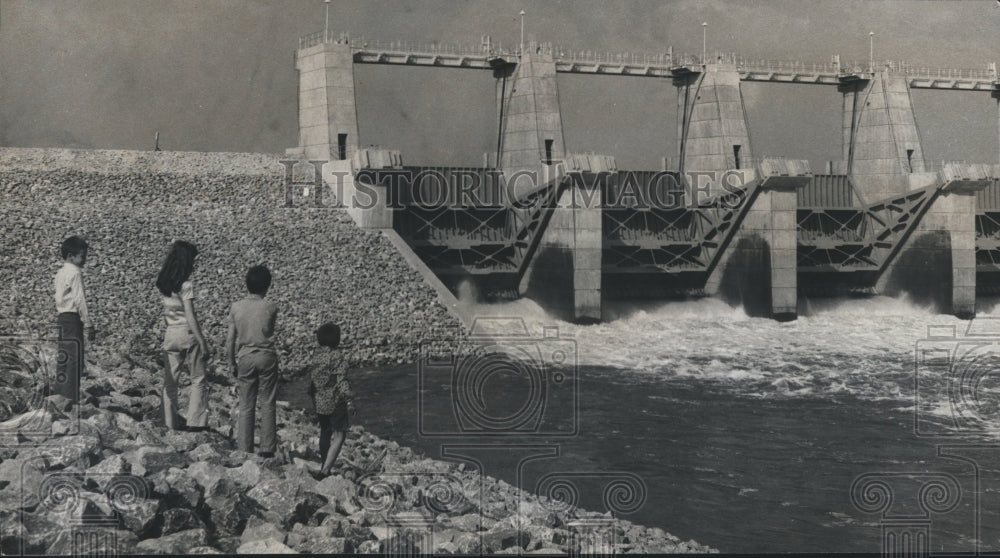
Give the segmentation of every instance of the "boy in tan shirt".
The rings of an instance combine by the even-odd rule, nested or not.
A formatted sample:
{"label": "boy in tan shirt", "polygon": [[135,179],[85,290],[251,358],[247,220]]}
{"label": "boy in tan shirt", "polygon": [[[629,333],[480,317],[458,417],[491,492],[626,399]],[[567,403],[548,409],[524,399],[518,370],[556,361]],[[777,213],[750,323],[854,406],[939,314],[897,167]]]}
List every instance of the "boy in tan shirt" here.
{"label": "boy in tan shirt", "polygon": [[227,351],[233,375],[238,381],[239,417],[237,428],[237,441],[239,449],[248,452],[253,452],[256,403],[259,395],[261,402],[261,441],[259,454],[264,457],[273,457],[277,448],[276,423],[276,394],[278,378],[278,357],[274,346],[273,337],[278,307],[265,296],[271,284],[271,274],[266,266],[258,265],[249,269],[246,276],[246,283],[249,294],[246,298],[233,303],[229,314],[230,325],[227,343]]}

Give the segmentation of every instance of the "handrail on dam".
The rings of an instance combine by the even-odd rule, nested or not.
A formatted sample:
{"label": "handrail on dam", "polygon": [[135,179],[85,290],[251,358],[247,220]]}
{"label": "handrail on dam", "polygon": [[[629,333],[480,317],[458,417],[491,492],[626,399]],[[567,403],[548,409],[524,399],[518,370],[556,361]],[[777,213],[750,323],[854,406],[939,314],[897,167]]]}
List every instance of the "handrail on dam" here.
{"label": "handrail on dam", "polygon": [[[830,61],[820,63],[792,60],[764,59],[728,52],[716,52],[704,55],[700,54],[675,53],[670,47],[662,51],[620,51],[568,48],[544,42],[531,41],[524,46],[533,52],[550,56],[555,63],[557,72],[611,74],[666,78],[679,69],[696,71],[705,64],[714,63],[734,65],[743,81],[763,81],[786,83],[838,84],[842,78],[849,76],[866,76],[878,71],[886,71],[907,77],[911,87],[952,90],[1000,90],[1000,81],[995,64],[986,64],[977,68],[948,67],[924,65],[895,60],[876,61],[840,61],[839,56],[832,57]],[[347,44],[354,53],[356,63],[400,64],[492,69],[491,61],[497,59],[513,61],[521,55],[520,45],[508,48],[484,35],[479,45],[450,42],[422,42],[402,40],[367,39],[346,34],[320,31],[299,38],[299,50],[325,43]]]}

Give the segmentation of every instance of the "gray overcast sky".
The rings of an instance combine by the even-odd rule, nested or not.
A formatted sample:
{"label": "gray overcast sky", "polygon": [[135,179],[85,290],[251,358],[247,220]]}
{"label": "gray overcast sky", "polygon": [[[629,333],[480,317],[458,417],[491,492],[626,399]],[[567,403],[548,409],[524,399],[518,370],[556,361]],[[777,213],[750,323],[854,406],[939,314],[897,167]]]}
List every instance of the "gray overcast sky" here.
{"label": "gray overcast sky", "polygon": [[[297,142],[296,87],[293,53],[298,37],[323,28],[324,5],[321,0],[244,1],[228,0],[91,0],[68,2],[49,0],[0,0],[0,146],[150,149],[158,129],[163,147],[172,150],[280,152]],[[847,60],[867,60],[869,30],[875,31],[876,59],[904,60],[921,65],[984,68],[989,61],[1000,61],[1000,11],[995,0],[854,0],[546,1],[332,1],[331,28],[374,39],[478,44],[483,33],[507,45],[518,42],[520,9],[527,11],[527,36],[569,48],[617,51],[701,51],[701,21],[708,21],[708,47],[760,58],[825,62],[835,53]],[[493,79],[486,71],[363,65],[356,70],[362,143],[399,148],[408,164],[478,165],[494,141]],[[675,92],[667,79],[559,75],[559,85],[568,150],[616,154],[621,168],[657,168],[661,156],[675,154]],[[833,86],[743,84],[756,154],[811,159],[814,166],[840,157],[841,98]],[[997,105],[987,92],[914,91],[913,96],[928,158],[997,162]]]}

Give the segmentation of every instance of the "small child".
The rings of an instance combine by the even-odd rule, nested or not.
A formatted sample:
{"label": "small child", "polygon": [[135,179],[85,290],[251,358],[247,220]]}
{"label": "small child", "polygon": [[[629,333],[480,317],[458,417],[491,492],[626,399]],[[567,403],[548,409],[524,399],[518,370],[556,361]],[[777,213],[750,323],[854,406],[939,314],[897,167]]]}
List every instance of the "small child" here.
{"label": "small child", "polygon": [[239,449],[248,453],[253,451],[254,443],[255,413],[258,395],[261,401],[261,432],[260,457],[273,457],[277,448],[276,419],[276,400],[278,377],[278,356],[274,346],[273,336],[278,309],[275,303],[265,298],[271,284],[272,277],[268,268],[262,264],[250,268],[246,275],[246,285],[250,296],[233,303],[229,314],[230,324],[227,342],[227,351],[233,375],[238,381],[239,417],[237,427],[237,441]]}
{"label": "small child", "polygon": [[316,332],[318,344],[326,349],[310,369],[311,381],[310,394],[313,398],[320,428],[320,455],[323,462],[319,473],[323,476],[329,475],[340,452],[349,426],[348,413],[354,414],[353,394],[346,376],[346,365],[342,353],[336,350],[339,345],[341,333],[339,326],[333,323],[325,323]]}
{"label": "small child", "polygon": [[65,396],[75,403],[79,402],[80,380],[85,373],[84,366],[84,332],[90,342],[94,341],[94,331],[88,311],[82,275],[82,268],[86,262],[88,251],[88,243],[78,236],[72,236],[65,239],[61,246],[61,255],[65,262],[54,278],[55,303],[57,313],[56,324],[59,330],[59,351],[66,356],[57,362],[56,376],[53,380],[49,391]]}

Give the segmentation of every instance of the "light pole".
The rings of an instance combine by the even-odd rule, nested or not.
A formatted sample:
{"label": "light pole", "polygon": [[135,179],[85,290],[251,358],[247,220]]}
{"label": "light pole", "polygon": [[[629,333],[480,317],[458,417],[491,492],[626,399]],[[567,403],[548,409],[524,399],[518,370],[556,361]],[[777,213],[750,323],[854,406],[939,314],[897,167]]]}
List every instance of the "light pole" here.
{"label": "light pole", "polygon": [[874,74],[874,67],[873,46],[873,42],[874,32],[871,30],[869,34],[870,38],[870,59],[869,72]]}
{"label": "light pole", "polygon": [[523,55],[524,49],[524,23],[525,11],[521,9],[520,14],[521,24],[520,46],[519,57]]}
{"label": "light pole", "polygon": [[703,42],[702,63],[703,65],[706,64],[707,48],[707,22],[702,22],[703,32]]}
{"label": "light pole", "polygon": [[329,14],[330,0],[325,0],[325,31],[324,42],[329,41]]}

